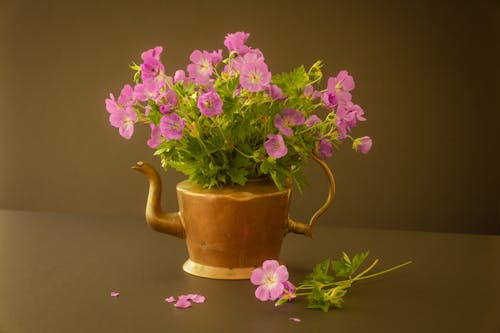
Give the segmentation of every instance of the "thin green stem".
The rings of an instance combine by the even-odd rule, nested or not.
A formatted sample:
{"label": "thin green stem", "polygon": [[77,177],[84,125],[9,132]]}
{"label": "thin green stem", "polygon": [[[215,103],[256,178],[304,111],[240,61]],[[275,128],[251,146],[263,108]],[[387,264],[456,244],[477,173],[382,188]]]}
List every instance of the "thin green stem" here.
{"label": "thin green stem", "polygon": [[403,267],[412,263],[412,261],[408,261],[406,262],[401,264],[390,268],[383,271],[372,274],[365,276],[357,278],[356,280],[362,280],[367,279],[381,275],[395,270]]}
{"label": "thin green stem", "polygon": [[360,273],[352,279],[349,279],[353,281],[353,282],[359,279],[368,272],[374,268],[379,261],[379,259],[375,259],[371,265],[366,269]]}
{"label": "thin green stem", "polygon": [[[328,283],[320,285],[320,289],[321,289],[348,284],[351,284],[357,281],[363,280],[378,276],[395,270],[403,267],[412,263],[412,261],[408,261],[385,270],[372,274],[364,276],[363,275],[370,271],[379,262],[377,258],[369,267],[355,277],[350,279]],[[313,289],[313,284],[300,284],[295,290]],[[305,293],[306,296],[310,293]]]}

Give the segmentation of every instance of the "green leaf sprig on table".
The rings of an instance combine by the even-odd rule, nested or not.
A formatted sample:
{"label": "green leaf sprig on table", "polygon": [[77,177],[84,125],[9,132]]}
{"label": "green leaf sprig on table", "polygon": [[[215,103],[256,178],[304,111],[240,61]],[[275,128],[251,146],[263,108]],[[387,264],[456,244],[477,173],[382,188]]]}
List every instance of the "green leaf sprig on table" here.
{"label": "green leaf sprig on table", "polygon": [[[327,259],[315,266],[310,274],[305,279],[302,283],[298,285],[292,297],[294,298],[302,296],[307,297],[308,303],[307,308],[314,309],[320,309],[326,313],[331,308],[342,308],[344,303],[344,297],[351,286],[356,282],[382,275],[400,268],[412,263],[412,260],[376,273],[368,274],[377,264],[379,260],[375,259],[369,267],[358,273],[358,270],[368,256],[369,251],[357,254],[351,259],[344,251],[341,258],[337,260]],[[277,306],[285,304],[290,298],[279,298],[275,304]]]}

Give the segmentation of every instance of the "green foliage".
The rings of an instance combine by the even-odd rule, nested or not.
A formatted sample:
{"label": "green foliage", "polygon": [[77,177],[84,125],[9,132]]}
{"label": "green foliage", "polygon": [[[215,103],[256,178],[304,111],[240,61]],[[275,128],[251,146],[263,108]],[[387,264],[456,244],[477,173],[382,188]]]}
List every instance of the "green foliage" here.
{"label": "green foliage", "polygon": [[[318,154],[318,145],[321,140],[326,140],[336,147],[340,144],[339,133],[335,121],[335,110],[327,109],[317,96],[318,90],[314,96],[309,93],[305,94],[305,89],[312,90],[314,85],[320,82],[323,75],[321,61],[317,61],[307,70],[303,65],[287,72],[272,75],[270,83],[280,88],[283,94],[282,99],[271,95],[268,83],[257,92],[244,89],[239,72],[232,69],[240,56],[237,51],[232,51],[228,56],[211,68],[210,84],[206,85],[187,79],[176,83],[162,71],[153,79],[163,83],[155,96],[146,101],[134,99],[132,107],[137,114],[136,123],[159,126],[162,120],[167,114],[160,112],[160,107],[168,102],[172,112],[182,119],[182,138],[169,138],[162,132],[161,143],[157,146],[154,154],[161,158],[162,165],[165,169],[174,168],[188,176],[190,180],[199,184],[206,188],[218,187],[228,184],[237,184],[244,185],[248,179],[266,177],[271,178],[279,189],[290,187],[294,182],[299,190],[308,184],[302,169],[312,154]],[[312,126],[303,121],[299,124],[284,124],[293,128],[293,135],[285,135],[275,122],[278,116],[282,116],[285,109],[292,109],[306,119],[313,115],[323,120]],[[222,101],[222,113],[208,117],[200,112],[198,105],[199,97],[209,90],[214,90]],[[286,155],[274,159],[264,145],[269,140],[267,135],[280,135],[286,148]],[[129,66],[134,72],[134,82],[142,85],[141,65],[133,63]],[[167,97],[169,93],[175,94],[175,103],[171,104]],[[229,71],[223,68],[227,64]]]}
{"label": "green foliage", "polygon": [[344,298],[348,291],[356,281],[369,279],[385,274],[403,267],[411,263],[410,261],[397,265],[379,272],[367,275],[375,266],[378,262],[377,258],[366,268],[361,272],[357,273],[359,269],[368,256],[369,251],[357,254],[351,258],[344,252],[339,260],[327,259],[315,265],[312,271],[297,288],[291,292],[285,294],[275,302],[275,306],[280,306],[285,304],[292,299],[299,297],[307,297],[307,308],[312,309],[318,309],[327,312],[331,309],[340,308],[344,307]]}
{"label": "green foliage", "polygon": [[[313,270],[305,279],[303,283],[298,286],[297,291],[304,289],[310,289],[306,294],[308,301],[307,308],[316,309],[320,309],[325,312],[332,308],[342,308],[344,303],[344,297],[352,284],[363,276],[366,272],[361,273],[354,277],[353,276],[367,257],[369,252],[364,252],[355,255],[352,259],[343,251],[342,258],[337,260],[327,259],[320,263],[314,266]],[[348,278],[343,280],[338,278]]]}
{"label": "green foliage", "polygon": [[344,251],[342,258],[338,260],[332,261],[332,265],[333,269],[338,277],[351,277],[357,270],[366,258],[370,252],[365,252],[355,255],[353,259],[350,259]]}
{"label": "green foliage", "polygon": [[304,282],[306,283],[315,284],[317,283],[321,285],[329,283],[334,281],[334,277],[330,274],[330,268],[331,260],[327,259],[322,262],[316,265],[313,269],[312,273],[311,273],[306,277]]}
{"label": "green foliage", "polygon": [[306,72],[304,66],[301,66],[288,73],[284,73],[278,74],[273,76],[272,82],[281,88],[284,94],[295,97],[300,95],[303,91],[304,87],[309,83],[309,76]]}

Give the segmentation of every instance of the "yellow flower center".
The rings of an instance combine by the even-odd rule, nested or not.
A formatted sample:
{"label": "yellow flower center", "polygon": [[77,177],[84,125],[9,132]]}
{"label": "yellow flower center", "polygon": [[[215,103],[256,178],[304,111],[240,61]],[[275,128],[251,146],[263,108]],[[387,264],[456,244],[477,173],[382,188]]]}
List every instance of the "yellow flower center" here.
{"label": "yellow flower center", "polygon": [[261,73],[255,72],[254,72],[250,74],[250,82],[254,84],[259,84],[257,83],[261,82],[262,78],[260,74]]}
{"label": "yellow flower center", "polygon": [[207,60],[203,60],[200,65],[200,71],[207,73],[210,71],[210,64]]}

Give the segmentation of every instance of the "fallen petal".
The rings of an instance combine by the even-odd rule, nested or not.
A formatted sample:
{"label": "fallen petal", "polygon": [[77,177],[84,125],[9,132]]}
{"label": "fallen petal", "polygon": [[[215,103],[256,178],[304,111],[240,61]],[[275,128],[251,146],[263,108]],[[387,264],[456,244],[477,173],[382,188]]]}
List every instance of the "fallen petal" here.
{"label": "fallen petal", "polygon": [[201,303],[205,302],[206,298],[202,295],[194,294],[195,295],[191,295],[190,299],[195,303]]}
{"label": "fallen petal", "polygon": [[112,297],[116,297],[120,296],[120,293],[118,292],[111,292],[110,295]]}
{"label": "fallen petal", "polygon": [[165,297],[165,301],[169,303],[171,303],[175,301],[175,297],[171,296],[166,298]]}
{"label": "fallen petal", "polygon": [[293,322],[297,322],[295,323],[301,322],[301,319],[296,317],[290,317],[289,320]]}
{"label": "fallen petal", "polygon": [[180,308],[187,308],[191,307],[191,303],[186,299],[179,299],[174,305],[175,307]]}

